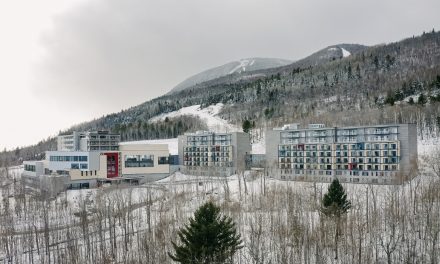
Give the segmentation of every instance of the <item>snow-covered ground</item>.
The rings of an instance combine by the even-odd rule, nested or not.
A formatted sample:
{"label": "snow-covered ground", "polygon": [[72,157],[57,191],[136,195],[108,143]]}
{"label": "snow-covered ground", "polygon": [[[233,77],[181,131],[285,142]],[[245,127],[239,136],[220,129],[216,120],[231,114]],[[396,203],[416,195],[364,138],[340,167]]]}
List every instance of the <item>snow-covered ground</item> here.
{"label": "snow-covered ground", "polygon": [[204,121],[205,121],[210,131],[221,132],[230,132],[239,131],[239,128],[229,123],[225,120],[218,116],[219,112],[220,112],[224,105],[222,103],[218,103],[218,104],[210,106],[202,109],[200,105],[195,105],[182,108],[176,111],[171,112],[164,114],[159,115],[150,119],[149,122],[156,122],[165,120],[165,118],[172,118],[181,116],[186,115],[190,115],[198,117]]}
{"label": "snow-covered ground", "polygon": [[326,103],[329,103],[336,102],[338,97],[336,96],[333,96],[325,98],[322,100]]}
{"label": "snow-covered ground", "polygon": [[419,158],[424,156],[425,155],[430,155],[432,152],[440,149],[440,138],[429,138],[427,139],[419,139],[418,142],[417,146],[418,150],[418,154]]}
{"label": "snow-covered ground", "polygon": [[341,48],[341,50],[343,54],[343,56],[344,58],[349,56],[352,54],[350,52],[343,48]]}
{"label": "snow-covered ground", "polygon": [[258,142],[253,143],[251,147],[252,147],[252,154],[265,154],[266,152],[265,139],[263,138]]}

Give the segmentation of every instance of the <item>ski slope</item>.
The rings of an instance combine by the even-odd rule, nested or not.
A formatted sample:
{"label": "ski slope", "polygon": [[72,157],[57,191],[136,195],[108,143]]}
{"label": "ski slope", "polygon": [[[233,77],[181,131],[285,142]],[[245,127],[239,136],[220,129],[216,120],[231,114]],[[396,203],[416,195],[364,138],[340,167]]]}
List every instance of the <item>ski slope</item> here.
{"label": "ski slope", "polygon": [[176,111],[171,112],[159,115],[150,119],[149,122],[153,122],[152,123],[165,120],[165,118],[173,118],[181,116],[188,115],[198,117],[205,122],[207,126],[210,131],[219,132],[231,132],[240,131],[238,127],[233,125],[229,123],[225,120],[218,116],[218,115],[224,106],[222,103],[217,103],[219,104],[212,105],[205,108],[201,108],[201,105],[195,105],[182,108]]}

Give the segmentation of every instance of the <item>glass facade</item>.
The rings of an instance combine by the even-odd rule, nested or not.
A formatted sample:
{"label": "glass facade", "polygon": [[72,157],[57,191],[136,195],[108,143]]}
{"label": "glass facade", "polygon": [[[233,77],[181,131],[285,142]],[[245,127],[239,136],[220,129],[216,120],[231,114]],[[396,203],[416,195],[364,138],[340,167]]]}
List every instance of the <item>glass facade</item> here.
{"label": "glass facade", "polygon": [[25,164],[24,166],[24,170],[26,171],[35,172],[36,170],[35,165],[33,165]]}
{"label": "glass facade", "polygon": [[86,162],[88,161],[88,157],[86,156],[50,156],[50,161],[59,162]]}
{"label": "glass facade", "polygon": [[154,155],[125,155],[124,158],[125,163],[125,167],[129,168],[130,167],[154,167]]}

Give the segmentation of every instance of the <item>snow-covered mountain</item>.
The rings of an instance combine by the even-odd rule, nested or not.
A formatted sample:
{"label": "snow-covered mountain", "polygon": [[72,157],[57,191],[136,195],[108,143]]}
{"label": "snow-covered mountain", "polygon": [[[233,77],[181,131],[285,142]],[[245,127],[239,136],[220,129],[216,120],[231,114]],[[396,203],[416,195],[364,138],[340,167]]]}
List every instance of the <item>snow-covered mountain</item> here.
{"label": "snow-covered mountain", "polygon": [[309,56],[294,63],[292,66],[302,68],[311,66],[315,66],[327,63],[336,60],[348,57],[353,54],[359,53],[367,48],[367,46],[356,44],[336,44],[338,45],[333,45],[325,48],[314,53]]}
{"label": "snow-covered mountain", "polygon": [[214,68],[212,68],[204,71],[188,78],[173,88],[170,92],[171,93],[183,90],[192,86],[221,77],[233,74],[258,70],[278,67],[287,65],[292,63],[292,61],[283,59],[271,58],[249,58],[231,62]]}

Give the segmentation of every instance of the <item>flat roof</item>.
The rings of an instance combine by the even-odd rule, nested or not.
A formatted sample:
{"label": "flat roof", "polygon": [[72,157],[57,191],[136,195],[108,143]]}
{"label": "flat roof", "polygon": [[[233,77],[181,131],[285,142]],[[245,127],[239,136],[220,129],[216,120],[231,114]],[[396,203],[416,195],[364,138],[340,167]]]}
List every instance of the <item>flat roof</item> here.
{"label": "flat roof", "polygon": [[370,128],[374,128],[393,127],[405,125],[414,125],[416,124],[409,123],[405,123],[403,124],[384,124],[372,125],[352,126],[336,126],[317,128],[308,128],[288,129],[277,128],[273,128],[273,131],[305,131],[312,130],[316,131],[317,130],[332,130],[336,128],[337,129],[353,129]]}

